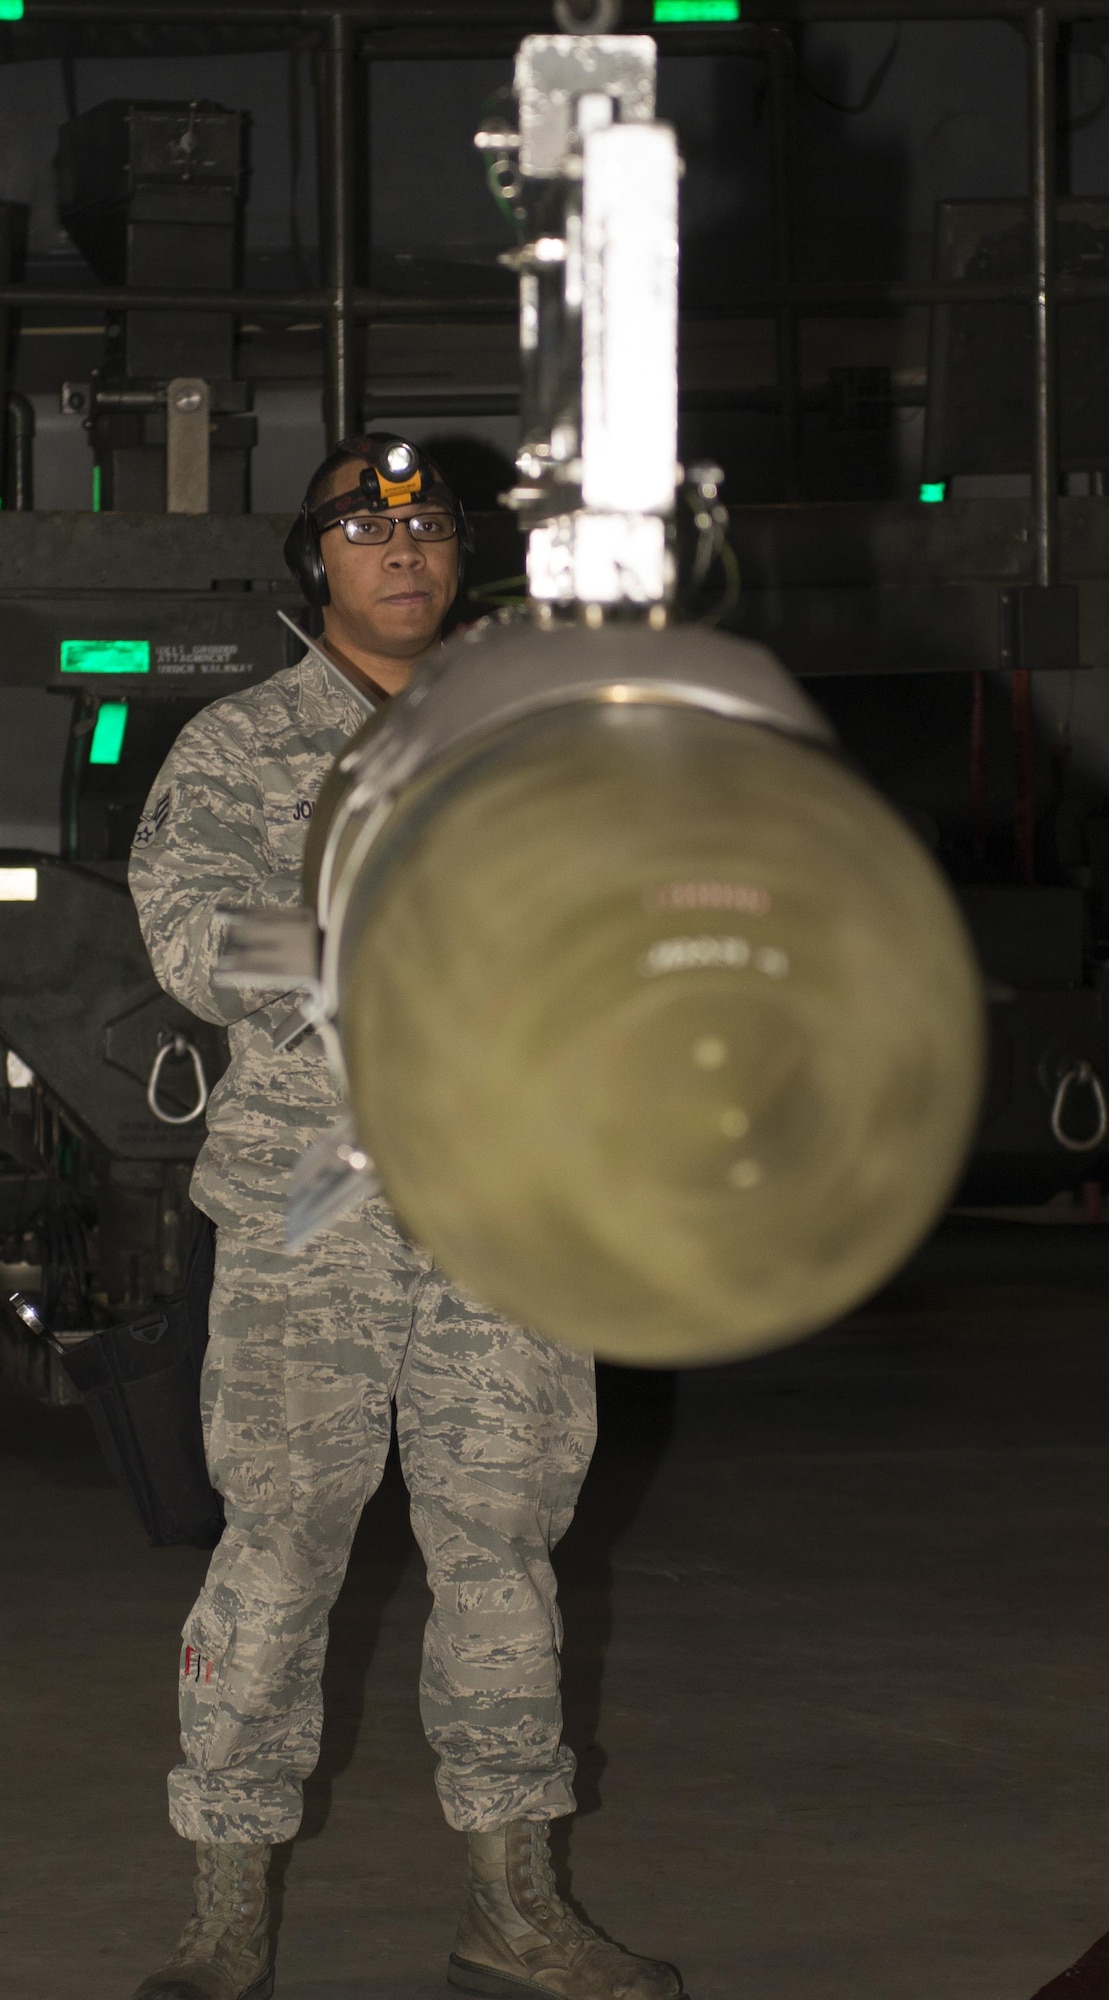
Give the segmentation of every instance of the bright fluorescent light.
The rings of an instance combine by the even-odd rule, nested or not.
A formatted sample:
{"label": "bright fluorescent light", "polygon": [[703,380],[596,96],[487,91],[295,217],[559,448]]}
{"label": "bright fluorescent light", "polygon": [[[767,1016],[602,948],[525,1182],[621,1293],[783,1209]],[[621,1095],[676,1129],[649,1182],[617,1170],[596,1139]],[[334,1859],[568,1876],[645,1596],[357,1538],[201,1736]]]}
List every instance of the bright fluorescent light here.
{"label": "bright fluorescent light", "polygon": [[61,641],[60,654],[61,673],[88,673],[121,674],[149,673],[151,663],[151,649],[149,641],[127,640],[84,640],[70,639]]}
{"label": "bright fluorescent light", "polygon": [[16,901],[29,902],[37,900],[38,880],[38,869],[33,866],[14,867],[10,866],[0,866],[0,901]]}
{"label": "bright fluorescent light", "polygon": [[740,0],[654,0],[653,17],[654,24],[673,23],[693,24],[737,22],[741,13]]}
{"label": "bright fluorescent light", "polygon": [[115,765],[119,763],[127,724],[128,708],[126,701],[101,703],[98,709],[89,754],[89,762],[93,765]]}

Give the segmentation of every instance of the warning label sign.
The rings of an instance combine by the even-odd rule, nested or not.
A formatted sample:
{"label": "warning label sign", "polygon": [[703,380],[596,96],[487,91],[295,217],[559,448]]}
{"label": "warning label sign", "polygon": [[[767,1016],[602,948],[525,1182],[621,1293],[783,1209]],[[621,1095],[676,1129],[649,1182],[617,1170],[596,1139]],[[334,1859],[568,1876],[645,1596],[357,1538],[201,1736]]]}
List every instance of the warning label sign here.
{"label": "warning label sign", "polygon": [[198,674],[243,675],[253,672],[253,663],[240,658],[240,648],[238,643],[220,643],[180,644],[176,643],[154,644],[155,672],[176,675]]}

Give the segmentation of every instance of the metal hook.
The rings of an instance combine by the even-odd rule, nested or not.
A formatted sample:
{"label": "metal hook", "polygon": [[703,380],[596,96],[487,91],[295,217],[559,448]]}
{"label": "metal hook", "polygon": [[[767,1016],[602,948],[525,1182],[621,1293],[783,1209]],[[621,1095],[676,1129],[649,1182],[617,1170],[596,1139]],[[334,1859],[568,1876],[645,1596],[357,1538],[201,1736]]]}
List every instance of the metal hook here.
{"label": "metal hook", "polygon": [[[1052,1107],[1051,1120],[1052,1133],[1061,1146],[1073,1152],[1090,1152],[1098,1148],[1109,1134],[1109,1107],[1100,1078],[1090,1062],[1082,1059],[1066,1072],[1060,1080]],[[1092,1136],[1082,1139],[1071,1138],[1063,1129],[1063,1115],[1070,1090],[1079,1086],[1088,1089],[1093,1095],[1097,1108],[1097,1126]]]}
{"label": "metal hook", "polygon": [[564,32],[574,34],[593,34],[609,32],[618,25],[621,11],[621,0],[554,0],[554,15],[557,26]]}
{"label": "metal hook", "polygon": [[[193,1122],[204,1110],[208,1101],[209,1090],[201,1056],[194,1043],[179,1029],[165,1034],[152,1066],[146,1092],[147,1103],[152,1113],[159,1121],[168,1125],[182,1125]],[[170,1054],[179,1059],[188,1056],[191,1060],[196,1084],[197,1098],[192,1109],[182,1114],[172,1114],[163,1110],[158,1103],[158,1088],[162,1067]]]}

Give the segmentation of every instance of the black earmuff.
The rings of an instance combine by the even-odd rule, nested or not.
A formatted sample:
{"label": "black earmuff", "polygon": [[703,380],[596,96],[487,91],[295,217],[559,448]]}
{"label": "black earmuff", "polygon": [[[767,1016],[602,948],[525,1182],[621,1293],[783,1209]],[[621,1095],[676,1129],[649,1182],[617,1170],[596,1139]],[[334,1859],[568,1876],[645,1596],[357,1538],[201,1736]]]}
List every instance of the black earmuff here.
{"label": "black earmuff", "polygon": [[314,608],[323,608],[331,601],[319,530],[305,501],[287,536],[283,551],[285,562],[298,584],[307,603]]}

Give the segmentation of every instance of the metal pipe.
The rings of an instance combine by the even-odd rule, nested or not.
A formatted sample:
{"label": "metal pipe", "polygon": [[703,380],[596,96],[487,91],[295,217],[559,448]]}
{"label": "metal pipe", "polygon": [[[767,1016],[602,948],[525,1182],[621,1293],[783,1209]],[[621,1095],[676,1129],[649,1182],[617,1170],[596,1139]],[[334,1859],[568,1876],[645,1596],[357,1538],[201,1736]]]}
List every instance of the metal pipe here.
{"label": "metal pipe", "polygon": [[[351,165],[352,277],[367,286],[372,285],[373,229],[373,61],[368,57],[356,62],[353,74],[354,104]],[[356,405],[355,414],[359,429],[369,429],[373,422],[370,394],[373,348],[371,324],[365,320],[352,321],[352,335]]]}
{"label": "metal pipe", "polygon": [[[550,32],[550,7],[538,0],[523,5],[520,0],[487,0],[462,22],[457,6],[365,0],[28,0],[26,24],[48,20],[134,22],[192,22],[215,20],[223,24],[285,24],[298,27],[324,26],[339,12],[354,25],[371,30],[417,31],[423,28],[455,30],[453,52],[462,57],[473,53],[471,29]],[[1027,19],[1027,7],[1019,0],[783,0],[745,0],[746,23],[753,26],[798,22],[879,20]],[[663,48],[705,54],[709,32],[654,29],[647,6],[632,5],[626,11],[622,26],[628,31],[652,30]],[[1109,0],[1057,0],[1056,19],[1101,19],[1109,15]],[[722,32],[735,37],[736,28]],[[451,53],[446,45],[436,53]]]}
{"label": "metal pipe", "polygon": [[1032,501],[1036,584],[1045,587],[1057,581],[1059,457],[1058,448],[1056,306],[1056,138],[1055,67],[1057,24],[1051,6],[1043,1],[1032,9],[1028,18],[1029,148],[1034,292],[1033,311],[1034,381],[1033,412]]}
{"label": "metal pipe", "polygon": [[356,423],[352,339],[353,173],[352,105],[353,89],[352,25],[341,10],[329,17],[326,52],[327,161],[329,185],[325,271],[328,294],[325,355],[325,420],[329,446],[350,434]]}
{"label": "metal pipe", "polygon": [[[875,280],[766,282],[735,287],[727,298],[713,302],[701,315],[687,312],[687,317],[721,318],[766,313],[786,304],[803,311],[864,312],[899,306],[1030,301],[1037,295],[1034,278],[1005,280]],[[332,292],[185,292],[117,287],[64,287],[0,283],[0,307],[118,311],[147,310],[283,313],[300,310],[326,316],[334,302]],[[516,320],[517,307],[507,296],[454,295],[437,297],[385,294],[351,287],[348,292],[349,316],[356,321]],[[1109,278],[1081,278],[1063,273],[1055,276],[1053,291],[1058,299],[1109,300]]]}
{"label": "metal pipe", "polygon": [[[792,129],[795,81],[794,45],[788,33],[779,29],[768,35],[767,50],[770,83],[774,230],[777,274],[780,284],[791,286],[793,275]],[[801,450],[800,365],[797,310],[787,299],[778,305],[776,313],[776,372],[781,405],[781,431],[786,499],[792,501],[800,498]]]}
{"label": "metal pipe", "polygon": [[96,697],[83,690],[72,700],[70,729],[63,768],[61,790],[61,814],[63,841],[63,858],[71,862],[78,859],[81,844],[80,809],[81,780],[87,763],[96,713]]}
{"label": "metal pipe", "polygon": [[[193,21],[216,20],[226,23],[288,23],[296,25],[326,25],[337,13],[369,27],[462,26],[458,5],[435,4],[435,0],[329,0],[222,0],[149,0],[30,0],[25,17],[29,24],[39,20],[95,21],[109,19],[115,23],[134,21]],[[474,16],[481,25],[517,28],[525,32],[529,27],[550,30],[550,11],[540,0],[484,0]]]}
{"label": "metal pipe", "polygon": [[6,400],[7,423],[5,480],[3,496],[5,510],[27,511],[33,508],[33,445],[35,430],[35,416],[33,406],[27,396],[15,391],[9,391]]}
{"label": "metal pipe", "polygon": [[[389,388],[376,393],[373,400],[373,416],[469,416],[518,414],[521,404],[519,390],[440,390]],[[753,411],[782,415],[783,399],[777,384],[744,388],[731,386],[683,388],[679,392],[679,408],[689,412]],[[892,408],[924,408],[928,392],[923,385],[893,383],[888,399]],[[829,394],[823,386],[799,390],[798,403],[801,411],[823,412],[829,408]]]}
{"label": "metal pipe", "polygon": [[[134,309],[205,312],[314,313],[323,318],[331,308],[333,295],[330,290],[191,292],[110,286],[47,286],[14,283],[0,286],[0,306],[121,312]],[[349,307],[352,318],[384,320],[500,319],[515,321],[518,309],[511,297],[437,297],[385,294],[353,289],[349,291]]]}

